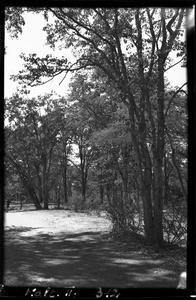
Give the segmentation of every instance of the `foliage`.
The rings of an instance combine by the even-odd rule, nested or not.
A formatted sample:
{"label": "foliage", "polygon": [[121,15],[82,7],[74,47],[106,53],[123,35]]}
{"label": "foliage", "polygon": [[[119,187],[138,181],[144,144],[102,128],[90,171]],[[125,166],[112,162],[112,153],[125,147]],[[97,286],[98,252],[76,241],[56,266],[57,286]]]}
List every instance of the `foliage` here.
{"label": "foliage", "polygon": [[5,22],[6,28],[10,34],[12,38],[18,38],[18,37],[19,32],[21,35],[22,31],[22,26],[26,25],[25,24],[25,21],[22,15],[23,11],[24,11],[22,7],[15,7],[14,9],[11,7],[6,7],[5,12]]}
{"label": "foliage", "polygon": [[55,103],[56,102],[51,100],[49,95],[35,99],[25,99],[16,94],[11,98],[6,100],[6,111],[5,115],[9,123],[5,130],[6,150],[6,157],[11,167],[19,176],[22,183],[35,204],[37,208],[41,208],[41,203],[44,202],[44,208],[48,209],[48,193],[55,182],[59,169],[54,167],[55,159],[55,147],[57,147],[57,137],[59,132],[59,128],[57,125],[57,120],[59,120],[61,116],[58,111],[53,111],[52,108]]}

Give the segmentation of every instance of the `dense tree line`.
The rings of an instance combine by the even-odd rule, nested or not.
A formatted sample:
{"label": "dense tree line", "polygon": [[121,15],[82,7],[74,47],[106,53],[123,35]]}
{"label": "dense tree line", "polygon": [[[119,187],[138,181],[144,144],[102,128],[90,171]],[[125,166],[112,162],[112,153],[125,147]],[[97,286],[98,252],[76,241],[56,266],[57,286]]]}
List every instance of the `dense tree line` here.
{"label": "dense tree line", "polygon": [[[185,62],[185,45],[181,40],[185,13],[184,9],[147,8],[143,9],[98,9],[47,8],[41,10],[47,22],[45,28],[48,44],[54,48],[57,41],[63,47],[72,49],[75,57],[75,62],[69,62],[67,58],[55,58],[48,55],[42,59],[35,54],[27,56],[21,54],[25,62],[24,68],[13,79],[28,86],[38,85],[50,80],[61,73],[74,72],[69,94],[66,99],[53,99],[48,94],[37,99],[28,99],[17,94],[6,100],[6,110],[10,123],[6,131],[8,166],[17,173],[29,196],[39,210],[42,206],[47,209],[50,196],[57,187],[62,187],[65,203],[69,203],[70,194],[77,199],[83,209],[88,201],[92,204],[99,190],[99,201],[107,208],[117,231],[126,230],[143,232],[148,240],[161,245],[166,235],[170,238],[171,228],[177,229],[179,235],[184,235],[184,217],[186,209],[187,182],[187,145],[186,130],[187,126],[186,93],[183,87],[172,90],[165,81],[165,73],[172,65],[170,53],[175,50],[178,54],[179,60]],[[7,28],[15,34],[22,29],[21,9],[9,9],[7,11]],[[81,194],[79,200],[73,191]],[[18,20],[17,26],[12,24],[13,20]],[[73,159],[73,153],[77,153],[77,159]],[[56,22],[49,21],[52,15]]]}

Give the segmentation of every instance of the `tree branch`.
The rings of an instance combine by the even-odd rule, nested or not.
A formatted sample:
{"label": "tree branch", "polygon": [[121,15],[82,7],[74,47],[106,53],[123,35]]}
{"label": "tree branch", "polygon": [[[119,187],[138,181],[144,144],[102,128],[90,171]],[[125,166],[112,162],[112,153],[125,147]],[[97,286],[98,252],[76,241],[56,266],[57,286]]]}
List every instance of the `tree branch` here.
{"label": "tree branch", "polygon": [[173,100],[179,92],[182,92],[186,94],[187,96],[187,93],[183,90],[181,89],[186,85],[187,85],[188,82],[187,82],[183,84],[173,95],[170,100],[164,115],[165,115],[165,118],[167,114],[171,104]]}
{"label": "tree branch", "polygon": [[171,66],[170,66],[165,70],[163,71],[166,72],[173,67],[180,63],[185,57],[185,54],[180,60]]}
{"label": "tree branch", "polygon": [[[170,37],[168,41],[168,51],[170,51],[172,47],[174,41],[179,31],[180,26],[181,26],[184,14],[184,9],[181,9],[180,14],[178,9],[177,11],[173,18],[170,20],[167,26],[167,30],[169,31],[170,35]],[[179,19],[177,24],[175,30],[172,30],[171,27],[174,21],[176,20],[177,16],[175,16],[177,14],[179,17]]]}
{"label": "tree branch", "polygon": [[171,27],[172,25],[175,21],[178,15],[179,9],[177,9],[176,12],[172,18],[168,23],[166,27],[170,34],[171,37],[174,33],[174,32]]}
{"label": "tree branch", "polygon": [[[68,22],[62,17],[57,14],[54,10],[50,8],[50,9],[56,17],[62,21],[65,24],[72,30],[76,33],[78,37],[80,37],[86,41],[90,44],[92,44],[95,49],[105,58],[109,66],[111,66],[111,62],[103,50],[100,49],[96,44],[93,39],[88,38],[88,37],[83,35],[78,29]],[[72,18],[67,14],[64,11],[63,13],[64,15],[73,22],[78,25],[82,28],[85,28],[81,22],[79,22],[73,18]],[[86,30],[88,28],[87,26]]]}
{"label": "tree branch", "polygon": [[[147,81],[148,82],[152,73],[153,68],[154,64],[154,55],[155,49],[156,39],[154,31],[152,21],[152,19],[153,11],[151,15],[150,16],[149,8],[147,8],[147,13],[150,26],[150,30],[153,41],[152,42],[151,54],[150,59],[150,64],[147,77],[146,79]],[[155,10],[154,8],[153,12],[154,10]]]}

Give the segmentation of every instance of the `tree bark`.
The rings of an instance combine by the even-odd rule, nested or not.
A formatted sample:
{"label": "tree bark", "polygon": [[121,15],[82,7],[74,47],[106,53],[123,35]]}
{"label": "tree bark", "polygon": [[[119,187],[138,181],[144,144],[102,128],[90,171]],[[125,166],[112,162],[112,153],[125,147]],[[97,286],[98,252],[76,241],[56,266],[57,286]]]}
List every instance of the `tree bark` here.
{"label": "tree bark", "polygon": [[82,168],[81,180],[82,188],[82,208],[84,207],[86,200],[86,180],[85,176],[86,178],[85,174],[85,170]]}
{"label": "tree bark", "polygon": [[123,172],[122,176],[123,184],[123,202],[125,206],[128,202],[128,197],[129,193],[128,188],[128,173],[129,157],[129,151],[127,146],[122,149],[123,163]]}
{"label": "tree bark", "polygon": [[[140,182],[141,190],[142,202],[144,217],[144,223],[145,237],[152,243],[156,242],[155,241],[155,235],[154,220],[152,202],[152,191],[151,174],[151,170],[149,167],[145,166],[144,172],[143,170],[139,170],[140,174]],[[147,164],[146,160],[145,163]]]}
{"label": "tree bark", "polygon": [[63,180],[64,196],[64,200],[65,204],[68,204],[69,199],[68,198],[68,192],[67,177],[67,164],[66,159],[64,163],[63,176]]}
{"label": "tree bark", "polygon": [[49,195],[48,190],[48,182],[47,169],[47,165],[46,154],[44,153],[42,157],[43,168],[42,181],[42,193],[44,204],[44,209],[48,210],[48,199]]}
{"label": "tree bark", "polygon": [[82,200],[81,207],[83,210],[86,200],[86,192],[87,176],[88,172],[86,164],[86,155],[84,147],[81,142],[81,144],[79,146],[79,150],[80,164],[81,180],[81,186]]}
{"label": "tree bark", "polygon": [[156,242],[161,246],[163,242],[163,227],[162,223],[163,207],[163,188],[162,169],[162,164],[155,162],[154,165],[154,181],[153,198],[154,202],[153,200],[154,208],[153,206],[154,220],[154,226]]}
{"label": "tree bark", "polygon": [[23,183],[25,188],[27,191],[27,192],[32,200],[37,210],[42,210],[42,207],[35,192],[33,188],[29,186],[22,180]]}
{"label": "tree bark", "polygon": [[[163,179],[163,165],[165,137],[165,129],[164,106],[164,67],[166,56],[166,46],[164,43],[164,33],[163,35],[163,43],[158,58],[158,68],[157,91],[157,103],[158,107],[157,114],[157,120],[158,124],[157,129],[157,134],[156,151],[154,151],[153,159],[154,161],[154,183],[153,187],[154,217],[155,235],[157,243],[161,246],[163,242],[163,227],[162,223],[163,205],[163,188],[164,184]],[[163,33],[165,27],[163,22]]]}

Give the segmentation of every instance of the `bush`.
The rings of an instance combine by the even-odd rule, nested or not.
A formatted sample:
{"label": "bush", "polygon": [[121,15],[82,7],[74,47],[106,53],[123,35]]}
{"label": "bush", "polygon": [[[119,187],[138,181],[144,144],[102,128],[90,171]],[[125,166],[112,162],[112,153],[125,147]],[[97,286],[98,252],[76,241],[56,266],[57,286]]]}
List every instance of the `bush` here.
{"label": "bush", "polygon": [[74,210],[76,212],[78,212],[82,210],[83,209],[82,196],[79,192],[75,191],[74,190],[72,196],[69,200],[69,204],[68,205],[69,209]]}
{"label": "bush", "polygon": [[[129,206],[128,204],[124,205],[122,199],[116,196],[107,204],[106,209],[113,226],[113,234],[117,236],[121,236],[122,234],[127,232],[139,234],[144,236],[144,230],[143,211],[139,204],[135,201],[131,201],[131,203]],[[182,206],[178,206],[173,203],[169,203],[163,212],[163,227],[164,239],[167,244],[182,246],[185,246],[187,241],[187,226],[186,209]]]}
{"label": "bush", "polygon": [[170,204],[164,211],[163,214],[163,225],[164,237],[166,241],[170,244],[176,244],[180,246],[182,246],[186,244],[187,238],[187,220],[185,212],[184,214],[184,209],[182,206],[180,210],[180,208]]}
{"label": "bush", "polygon": [[113,233],[119,235],[123,234],[123,232],[130,232],[137,233],[141,234],[144,230],[143,225],[143,214],[142,210],[140,206],[137,202],[132,200],[130,205],[126,204],[124,205],[122,200],[120,197],[120,200],[117,196],[113,198],[111,202],[107,204],[106,209],[109,215],[109,217],[113,225]]}

